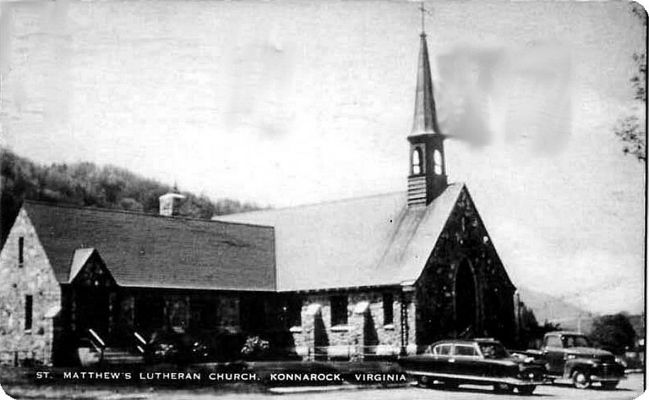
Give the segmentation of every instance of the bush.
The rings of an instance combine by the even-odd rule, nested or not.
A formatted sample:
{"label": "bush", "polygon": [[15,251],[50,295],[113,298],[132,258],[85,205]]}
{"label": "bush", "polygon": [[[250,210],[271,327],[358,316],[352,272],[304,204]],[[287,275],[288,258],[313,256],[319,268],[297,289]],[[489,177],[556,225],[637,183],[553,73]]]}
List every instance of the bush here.
{"label": "bush", "polygon": [[241,358],[240,350],[244,344],[244,338],[242,334],[238,333],[233,333],[222,330],[205,331],[195,337],[191,350],[192,354],[191,358],[195,362],[222,361],[233,361]]}
{"label": "bush", "polygon": [[246,340],[244,345],[241,350],[241,354],[247,359],[264,358],[269,354],[270,346],[269,341],[263,339],[258,336],[249,336]]}
{"label": "bush", "polygon": [[241,358],[240,349],[244,342],[242,335],[221,330],[197,332],[192,334],[186,333],[177,333],[165,329],[161,329],[153,334],[145,353],[145,358],[148,363],[195,363],[217,361],[233,361]]}

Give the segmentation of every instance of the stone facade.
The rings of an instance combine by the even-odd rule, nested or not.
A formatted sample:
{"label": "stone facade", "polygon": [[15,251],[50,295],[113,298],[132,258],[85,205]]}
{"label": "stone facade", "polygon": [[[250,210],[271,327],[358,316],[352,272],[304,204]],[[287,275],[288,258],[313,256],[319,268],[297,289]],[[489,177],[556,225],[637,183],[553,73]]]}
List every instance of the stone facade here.
{"label": "stone facade", "polygon": [[[463,333],[474,336],[493,336],[508,344],[512,341],[515,330],[514,319],[513,297],[515,289],[512,285],[468,193],[463,190],[459,199],[417,284],[417,296],[418,302],[417,317],[418,345],[425,345],[444,338],[457,337]],[[467,296],[473,296],[473,299],[464,299],[459,291],[462,279],[469,288]],[[476,313],[462,325],[458,319],[472,313]],[[465,309],[461,310],[463,302]]]}
{"label": "stone facade", "polygon": [[[388,287],[363,290],[359,289],[308,294],[304,294],[301,312],[301,325],[290,328],[297,352],[305,358],[331,358],[359,359],[368,356],[392,356],[399,353],[402,345],[412,351],[416,342],[415,327],[415,305],[411,295],[401,293],[401,287]],[[343,296],[347,301],[347,323],[332,324],[332,299]],[[406,324],[410,333],[402,344],[401,329],[401,316],[402,302],[406,305],[408,322]],[[386,312],[383,307],[391,308],[392,321],[385,321]],[[386,299],[392,299],[390,307],[383,304]]]}
{"label": "stone facade", "polygon": [[[2,361],[7,362],[22,361],[26,359],[34,359],[46,364],[52,363],[52,353],[57,332],[55,324],[61,304],[61,290],[44,251],[25,211],[21,210],[12,228],[4,246],[5,251],[0,252],[0,356]],[[31,330],[26,326],[27,296],[31,296]],[[22,240],[22,262],[20,262],[19,249]]]}

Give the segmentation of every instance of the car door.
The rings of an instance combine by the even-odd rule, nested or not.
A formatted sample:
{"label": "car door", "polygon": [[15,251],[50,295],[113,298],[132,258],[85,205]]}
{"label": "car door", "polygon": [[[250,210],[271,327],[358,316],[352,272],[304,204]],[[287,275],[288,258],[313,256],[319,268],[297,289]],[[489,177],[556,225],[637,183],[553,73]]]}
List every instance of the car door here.
{"label": "car door", "polygon": [[453,372],[455,374],[465,376],[481,376],[485,372],[480,369],[484,366],[480,363],[481,358],[475,344],[470,343],[466,344],[455,344],[453,351],[453,356],[449,363],[449,367]]}
{"label": "car door", "polygon": [[544,347],[543,354],[546,361],[546,367],[549,373],[553,375],[560,375],[563,373],[564,363],[564,357],[565,351],[561,337],[558,335],[552,335],[545,338],[546,342]]}
{"label": "car door", "polygon": [[452,373],[453,367],[454,358],[452,354],[452,350],[453,346],[451,343],[446,343],[435,346],[432,350],[433,358],[431,365],[431,372],[443,373],[444,374]]}
{"label": "car door", "polygon": [[[432,349],[430,348],[421,354],[408,357],[402,361],[402,366],[408,370],[415,372],[438,373],[442,373],[446,367],[447,360],[450,354],[450,345],[449,345],[439,345]],[[442,351],[442,346],[444,347],[444,351]]]}

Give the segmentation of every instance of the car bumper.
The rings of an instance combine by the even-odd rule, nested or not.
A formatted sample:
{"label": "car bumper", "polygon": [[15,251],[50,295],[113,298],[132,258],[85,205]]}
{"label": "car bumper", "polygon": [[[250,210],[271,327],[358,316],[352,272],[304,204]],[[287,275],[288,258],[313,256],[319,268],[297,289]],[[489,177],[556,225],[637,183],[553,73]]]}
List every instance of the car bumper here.
{"label": "car bumper", "polygon": [[429,372],[425,371],[406,370],[405,372],[409,375],[414,376],[425,376],[433,379],[446,380],[451,380],[461,382],[480,384],[496,384],[498,383],[516,386],[533,386],[551,384],[551,380],[547,378],[531,380],[525,380],[514,377],[491,377],[468,375],[449,374]]}
{"label": "car bumper", "polygon": [[591,375],[589,379],[593,382],[616,382],[626,378],[626,376],[625,375],[615,376],[607,376]]}
{"label": "car bumper", "polygon": [[618,381],[625,378],[624,370],[622,366],[615,364],[610,364],[606,363],[602,364],[591,370],[590,380],[594,382],[609,382]]}

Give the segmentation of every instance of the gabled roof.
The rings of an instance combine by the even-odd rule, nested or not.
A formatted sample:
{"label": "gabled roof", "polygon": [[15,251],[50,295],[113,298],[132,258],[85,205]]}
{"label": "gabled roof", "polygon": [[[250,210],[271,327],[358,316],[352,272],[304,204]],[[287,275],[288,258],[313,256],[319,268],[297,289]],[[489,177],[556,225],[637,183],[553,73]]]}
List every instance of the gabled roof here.
{"label": "gabled roof", "polygon": [[407,208],[406,193],[402,192],[282,209],[275,209],[214,217],[222,221],[233,221],[269,225],[275,227],[277,275],[277,287],[279,291],[312,290],[367,286],[396,285],[406,281],[413,281],[418,278],[462,190],[466,190],[464,184],[451,184],[428,206]]}
{"label": "gabled roof", "polygon": [[92,248],[86,248],[82,249],[76,249],[72,258],[69,275],[67,282],[72,282],[76,276],[82,269],[93,254],[96,253],[96,249]]}
{"label": "gabled roof", "polygon": [[23,208],[34,227],[59,282],[66,283],[89,258],[95,248],[118,285],[123,286],[236,290],[275,290],[274,238],[272,227],[257,226],[183,218],[164,217],[156,215],[109,210],[56,205],[26,201]]}

